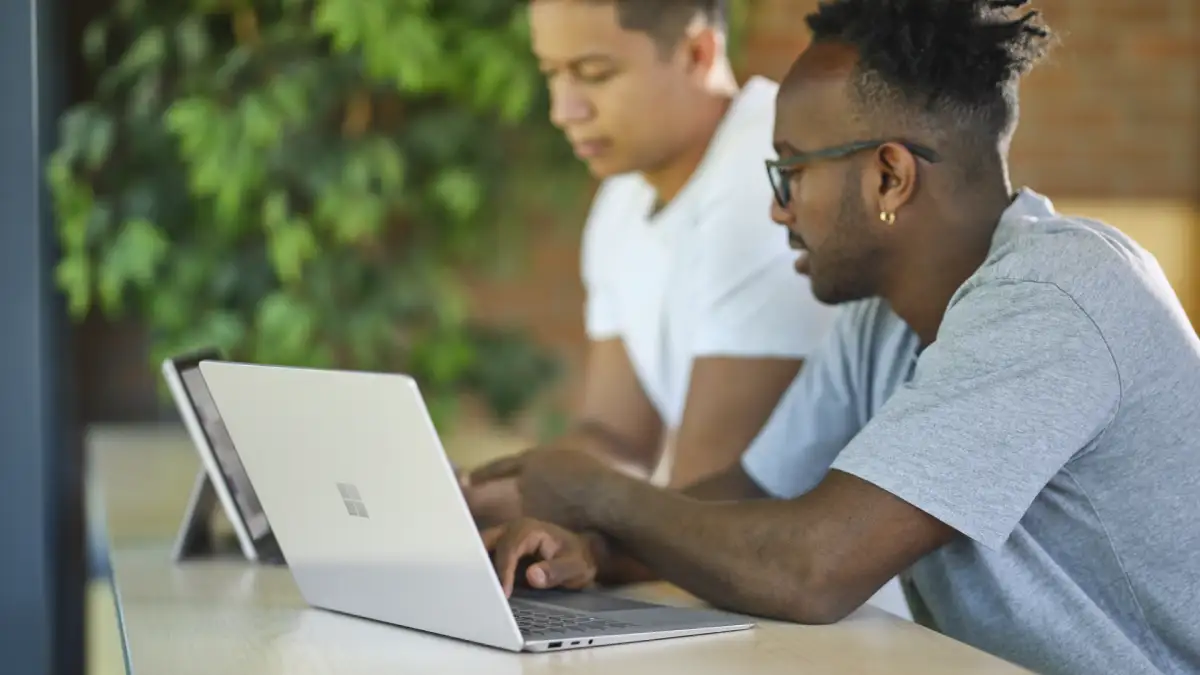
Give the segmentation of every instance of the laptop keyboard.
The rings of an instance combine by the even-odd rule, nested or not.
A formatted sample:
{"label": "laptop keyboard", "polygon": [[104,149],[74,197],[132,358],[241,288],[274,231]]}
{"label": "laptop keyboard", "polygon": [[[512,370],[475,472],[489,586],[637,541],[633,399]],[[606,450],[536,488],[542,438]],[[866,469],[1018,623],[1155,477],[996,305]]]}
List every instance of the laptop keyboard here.
{"label": "laptop keyboard", "polygon": [[584,614],[580,614],[541,605],[527,604],[515,599],[510,602],[515,619],[522,634],[528,637],[539,637],[585,631],[589,633],[628,628],[632,628],[631,624],[604,619]]}

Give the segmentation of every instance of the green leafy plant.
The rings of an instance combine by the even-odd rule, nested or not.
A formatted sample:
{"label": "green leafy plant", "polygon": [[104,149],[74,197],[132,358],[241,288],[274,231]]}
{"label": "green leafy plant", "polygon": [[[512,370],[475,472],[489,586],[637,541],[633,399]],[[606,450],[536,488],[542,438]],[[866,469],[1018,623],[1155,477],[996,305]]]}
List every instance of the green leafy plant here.
{"label": "green leafy plant", "polygon": [[377,0],[199,0],[164,2],[117,0],[111,11],[87,28],[84,50],[98,77],[94,99],[69,110],[61,121],[61,140],[47,168],[63,254],[56,277],[76,318],[97,310],[110,317],[132,314],[152,331],[153,359],[211,344],[234,358],[281,364],[403,371],[417,376],[439,422],[448,421],[463,392],[478,394],[501,418],[510,419],[557,373],[556,363],[521,333],[473,324],[466,309],[464,281],[518,251],[528,224],[579,200],[582,175],[544,119],[544,91],[528,48],[522,0]]}

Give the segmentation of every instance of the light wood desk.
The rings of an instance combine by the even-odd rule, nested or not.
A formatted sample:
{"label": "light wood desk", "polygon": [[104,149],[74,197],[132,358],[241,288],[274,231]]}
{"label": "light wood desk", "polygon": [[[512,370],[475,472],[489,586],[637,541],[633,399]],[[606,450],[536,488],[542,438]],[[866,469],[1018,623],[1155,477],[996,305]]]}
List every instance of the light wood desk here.
{"label": "light wood desk", "polygon": [[[870,606],[835,626],[813,627],[764,621],[751,631],[546,654],[514,654],[306,607],[286,568],[258,567],[235,561],[206,561],[174,565],[169,559],[170,538],[182,509],[197,460],[184,443],[122,442],[92,439],[92,485],[100,490],[94,503],[107,521],[115,593],[120,611],[127,659],[136,675],[244,674],[439,673],[598,673],[626,675],[672,673],[757,673],[950,674],[1009,675],[1026,671]],[[676,604],[699,604],[666,584],[652,584],[623,590],[624,594]]]}

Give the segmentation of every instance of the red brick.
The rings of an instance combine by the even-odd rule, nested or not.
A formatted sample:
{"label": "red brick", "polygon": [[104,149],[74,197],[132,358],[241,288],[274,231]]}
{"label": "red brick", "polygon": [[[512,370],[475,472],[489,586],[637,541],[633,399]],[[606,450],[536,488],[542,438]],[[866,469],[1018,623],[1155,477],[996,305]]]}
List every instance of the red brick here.
{"label": "red brick", "polygon": [[1196,63],[1200,58],[1200,35],[1194,33],[1181,35],[1165,35],[1161,33],[1148,33],[1129,37],[1128,52],[1134,63],[1151,68],[1160,68],[1169,63]]}

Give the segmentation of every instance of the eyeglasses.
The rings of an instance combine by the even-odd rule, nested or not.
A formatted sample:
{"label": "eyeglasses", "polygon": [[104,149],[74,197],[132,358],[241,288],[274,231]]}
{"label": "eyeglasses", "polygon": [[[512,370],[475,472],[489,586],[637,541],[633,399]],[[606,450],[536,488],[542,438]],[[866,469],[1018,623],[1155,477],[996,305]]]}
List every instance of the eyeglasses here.
{"label": "eyeglasses", "polygon": [[795,155],[781,160],[774,159],[766,160],[766,167],[776,201],[781,207],[786,208],[792,199],[790,176],[793,170],[814,161],[840,159],[856,153],[877,148],[888,143],[895,143],[904,147],[915,156],[933,164],[940,161],[940,157],[934,150],[918,144],[897,140],[869,140],[854,142],[842,145]]}

